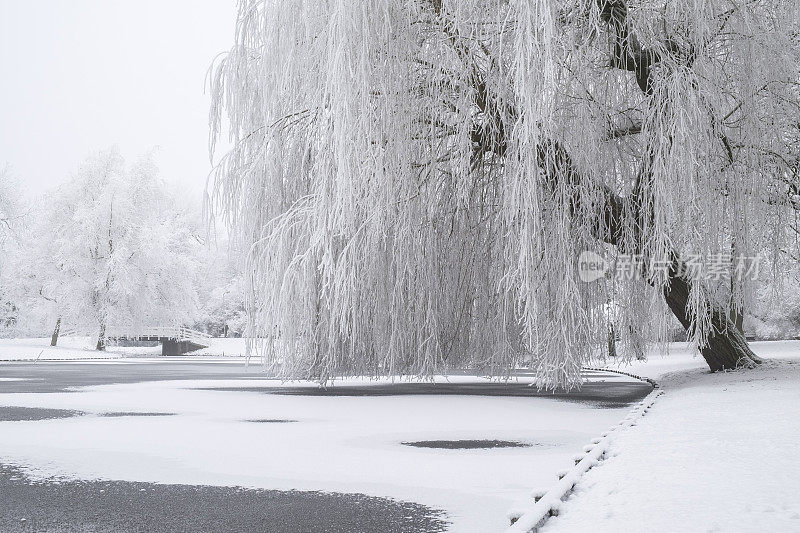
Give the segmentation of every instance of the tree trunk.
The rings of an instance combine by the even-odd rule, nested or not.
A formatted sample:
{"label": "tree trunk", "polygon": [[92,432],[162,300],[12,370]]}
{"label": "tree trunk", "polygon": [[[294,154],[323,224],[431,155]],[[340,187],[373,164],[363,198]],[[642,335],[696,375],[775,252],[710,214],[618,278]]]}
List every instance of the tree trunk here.
{"label": "tree trunk", "polygon": [[616,330],[613,322],[610,322],[609,325],[608,334],[607,347],[608,357],[617,357],[616,344]]}
{"label": "tree trunk", "polygon": [[[661,62],[662,51],[644,48],[632,30],[628,15],[627,0],[599,0],[601,19],[608,23],[610,32],[615,36],[615,44],[612,56],[612,66],[632,72],[643,94],[648,98],[653,95],[651,75],[654,66]],[[729,309],[712,309],[712,330],[709,334],[707,346],[702,348],[701,352],[712,371],[732,369],[742,367],[750,367],[762,361],[749,348],[742,329],[743,317],[729,305]],[[675,253],[669,273],[669,283],[664,289],[664,296],[669,308],[687,330],[692,326],[688,315],[688,299],[692,280],[684,276],[685,268]],[[612,193],[607,199],[607,213],[612,213],[611,222],[606,215],[608,234],[615,245],[622,241],[618,237],[622,230],[614,211],[626,201]],[[688,59],[684,66],[691,68],[694,58]],[[669,50],[671,44],[665,43],[664,49]],[[723,134],[722,141],[727,146],[727,141]],[[632,205],[634,214],[638,205]],[[633,202],[639,200],[634,193]]]}
{"label": "tree trunk", "polygon": [[57,344],[59,337],[62,320],[63,319],[59,316],[56,323],[54,330],[51,337],[51,344],[49,344],[53,347],[57,346]]}
{"label": "tree trunk", "polygon": [[[729,314],[719,309],[713,309],[712,314],[712,330],[709,334],[708,344],[701,349],[701,353],[712,371],[728,370],[745,367],[752,368],[755,364],[759,364],[763,361],[752,352],[742,332],[730,318]],[[664,288],[664,297],[671,311],[688,331],[691,326],[688,316],[688,299],[691,286],[691,282],[680,272],[684,271],[682,263],[676,259],[673,263],[669,273],[669,285]]]}
{"label": "tree trunk", "polygon": [[[717,308],[712,311],[712,322],[713,330],[709,333],[708,344],[700,350],[711,371],[727,370],[743,367],[751,367],[763,361],[751,351],[743,333],[731,319],[729,310]],[[599,192],[605,200],[604,212],[596,231],[595,237],[618,248],[624,247],[624,234],[623,219],[626,208],[635,213],[638,209],[639,202],[636,196],[624,198],[618,195],[606,185],[598,184]],[[664,289],[664,297],[669,308],[687,331],[692,327],[688,311],[688,301],[692,280],[685,276],[686,268],[677,253],[673,253],[672,263],[668,272],[669,283]],[[539,146],[539,158],[547,176],[551,178],[552,183],[565,178],[571,186],[577,184],[580,175],[569,154],[561,143],[552,141]],[[571,200],[571,209],[573,213],[581,213],[582,197],[576,193]]]}
{"label": "tree trunk", "polygon": [[628,334],[630,335],[631,343],[631,347],[634,353],[636,360],[642,361],[646,360],[645,348],[643,344],[642,345],[642,340],[639,334],[635,334],[632,326],[628,325]]}
{"label": "tree trunk", "polygon": [[96,350],[101,351],[105,351],[106,347],[106,324],[101,322],[100,330],[96,347]]}
{"label": "tree trunk", "polygon": [[743,322],[744,316],[743,310],[737,310],[731,307],[730,314],[730,319],[740,333],[744,334],[743,326]]}

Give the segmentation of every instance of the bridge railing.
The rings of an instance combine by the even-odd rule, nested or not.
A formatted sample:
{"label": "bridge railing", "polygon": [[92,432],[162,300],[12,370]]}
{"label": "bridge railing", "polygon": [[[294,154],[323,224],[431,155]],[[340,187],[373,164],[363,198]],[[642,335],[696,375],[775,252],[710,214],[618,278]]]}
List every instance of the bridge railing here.
{"label": "bridge railing", "polygon": [[107,337],[112,338],[139,338],[146,337],[169,338],[181,341],[191,341],[200,343],[212,337],[211,335],[195,330],[181,326],[145,326],[132,328],[118,327],[111,327],[107,329]]}
{"label": "bridge railing", "polygon": [[[189,341],[198,344],[207,344],[207,340],[213,337],[206,333],[181,326],[143,326],[133,327],[109,326],[106,330],[106,337],[112,339],[162,338],[168,338],[180,341]],[[60,336],[96,335],[97,333],[80,330],[73,328],[65,328],[60,331]]]}
{"label": "bridge railing", "polygon": [[184,327],[180,327],[178,332],[179,334],[179,340],[186,340],[194,342],[197,344],[207,344],[203,341],[206,341],[212,337],[212,335],[199,331]]}

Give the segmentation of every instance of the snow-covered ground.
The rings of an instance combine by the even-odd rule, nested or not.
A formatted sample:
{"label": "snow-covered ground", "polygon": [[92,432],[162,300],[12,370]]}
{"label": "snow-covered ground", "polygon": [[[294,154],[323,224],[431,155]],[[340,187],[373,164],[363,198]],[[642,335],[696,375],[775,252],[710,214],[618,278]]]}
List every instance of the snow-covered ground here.
{"label": "snow-covered ground", "polygon": [[800,427],[800,341],[752,342],[754,352],[770,360],[755,370],[710,374],[699,357],[694,357],[685,350],[675,349],[669,358],[652,357],[649,362],[635,364],[626,370],[658,379],[666,392],[637,425],[622,432],[613,440],[611,457],[584,476],[556,519],[549,520],[541,531],[554,532],[686,531],[787,532],[800,530],[800,463],[796,460]]}
{"label": "snow-covered ground", "polygon": [[0,339],[0,361],[51,360],[72,360],[120,358],[123,354],[114,351],[102,352],[95,351],[93,343],[97,341],[88,337],[61,337],[57,347],[50,347],[50,338],[40,338]]}
{"label": "snow-covered ground", "polygon": [[[81,336],[64,336],[59,339],[57,347],[50,347],[50,338],[0,339],[0,361],[49,360],[76,360],[99,359],[113,359],[161,355],[161,345],[153,347],[133,347],[111,346],[104,352],[95,351],[96,338]],[[243,357],[245,353],[245,339],[239,338],[210,338],[208,342],[208,347],[188,354],[192,356]]]}
{"label": "snow-covered ground", "polygon": [[[455,532],[503,531],[508,509],[529,507],[531,489],[549,488],[583,446],[623,418],[628,409],[595,409],[586,405],[539,398],[455,396],[320,397],[271,395],[230,389],[267,385],[277,387],[287,385],[256,376],[246,380],[165,381],[88,387],[65,393],[0,393],[0,405],[84,410],[89,416],[45,421],[0,423],[0,460],[26,466],[39,475],[243,486],[264,488],[357,492],[418,502],[447,511]],[[793,459],[800,434],[800,341],[752,343],[755,351],[770,360],[755,371],[708,374],[703,360],[676,343],[667,357],[656,355],[620,369],[659,380],[666,392],[644,418],[612,439],[611,457],[583,478],[557,518],[550,519],[543,531],[800,531],[800,465]],[[438,439],[504,439],[533,443],[531,448],[476,450],[445,450],[410,448],[400,442]],[[47,349],[45,338],[41,343],[1,341],[0,354]],[[168,417],[99,417],[96,413],[127,411],[177,413]],[[47,359],[79,358],[85,347],[64,344]],[[243,340],[223,338],[217,355],[243,353]],[[175,364],[222,361],[211,352],[202,357],[170,358]],[[115,354],[120,358],[106,364],[137,364],[148,360]],[[290,419],[291,423],[254,423],[250,419]],[[200,390],[196,387],[225,387],[224,391]]]}
{"label": "snow-covered ground", "polygon": [[245,345],[246,339],[242,338],[211,338],[206,340],[208,341],[208,347],[192,353],[195,355],[208,356],[239,357],[245,356]]}

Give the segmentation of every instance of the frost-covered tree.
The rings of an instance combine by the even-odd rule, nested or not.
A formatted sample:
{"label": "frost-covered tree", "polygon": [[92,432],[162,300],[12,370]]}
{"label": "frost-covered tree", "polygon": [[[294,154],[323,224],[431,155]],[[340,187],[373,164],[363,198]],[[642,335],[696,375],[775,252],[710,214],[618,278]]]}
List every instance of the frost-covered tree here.
{"label": "frost-covered tree", "polygon": [[789,223],[787,241],[781,251],[787,260],[777,271],[775,276],[764,280],[756,286],[754,303],[749,307],[744,321],[745,327],[759,339],[777,340],[791,338],[800,339],[800,212]]}
{"label": "frost-covered tree", "polygon": [[241,337],[245,330],[246,320],[244,290],[242,278],[236,274],[222,269],[221,275],[214,276],[213,284],[203,284],[207,290],[201,293],[201,314],[195,324],[196,328],[204,331],[216,337]]}
{"label": "frost-covered tree", "polygon": [[194,327],[217,337],[240,337],[244,332],[246,323],[244,281],[242,273],[242,264],[237,260],[241,256],[223,242],[214,243],[207,247],[205,256],[202,261],[199,289],[200,305],[200,314]]}
{"label": "frost-covered tree", "polygon": [[16,325],[18,315],[12,270],[12,263],[10,259],[18,253],[18,245],[17,240],[24,216],[18,181],[13,175],[10,165],[6,165],[0,169],[0,330],[12,330]]}
{"label": "frost-covered tree", "polygon": [[12,222],[18,218],[19,202],[19,197],[17,185],[12,175],[11,169],[9,165],[5,165],[0,170],[0,231],[1,239],[5,240],[5,236],[12,230]]}
{"label": "frost-covered tree", "polygon": [[[213,72],[212,152],[226,120],[234,148],[221,160],[214,185],[215,201],[237,237],[250,247],[248,289],[251,334],[273,339],[263,350],[268,362],[283,362],[288,374],[326,378],[342,373],[432,373],[464,364],[496,372],[527,362],[550,383],[575,384],[582,364],[603,351],[609,337],[605,308],[612,295],[620,311],[614,326],[636,347],[659,330],[669,311],[678,318],[713,370],[759,363],[735,323],[748,291],[745,282],[730,274],[722,284],[694,275],[684,257],[747,256],[765,248],[776,251],[789,211],[798,200],[799,70],[798,6],[794,0],[719,2],[704,0],[388,0],[309,2],[298,0],[240,0],[234,47]],[[583,250],[636,258],[638,281],[590,284],[579,280],[575,263]]]}
{"label": "frost-covered tree", "polygon": [[48,307],[48,313],[56,323],[52,343],[56,342],[62,321],[78,328],[97,327],[98,335],[97,350],[105,350],[107,329],[114,326],[133,329],[151,325],[177,325],[191,323],[196,312],[195,274],[197,267],[196,242],[179,210],[174,209],[175,201],[165,188],[151,159],[147,156],[128,168],[117,149],[109,149],[88,159],[73,176],[72,180],[49,195],[40,205],[35,224],[28,238],[29,248],[22,258],[19,283],[25,288],[31,306]]}
{"label": "frost-covered tree", "polygon": [[7,166],[0,170],[0,328],[7,328],[13,323],[15,314],[15,308],[9,293],[9,286],[7,279],[9,248],[8,242],[9,224],[11,205],[8,197],[9,179],[8,167]]}

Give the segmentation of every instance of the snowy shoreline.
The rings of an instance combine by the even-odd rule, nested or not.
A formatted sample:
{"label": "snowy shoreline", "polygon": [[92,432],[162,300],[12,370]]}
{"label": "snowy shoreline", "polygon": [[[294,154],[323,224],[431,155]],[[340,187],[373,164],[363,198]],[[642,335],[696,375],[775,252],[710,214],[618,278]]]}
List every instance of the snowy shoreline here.
{"label": "snowy shoreline", "polygon": [[800,341],[752,342],[754,352],[768,360],[756,369],[711,374],[702,364],[702,359],[683,357],[668,361],[633,364],[633,371],[657,379],[665,393],[637,426],[621,433],[612,442],[608,459],[585,475],[559,513],[545,524],[541,532],[698,531],[800,531],[800,465],[792,461],[800,428]]}
{"label": "snowy shoreline", "polygon": [[[587,442],[624,418],[629,408],[602,409],[541,398],[422,396],[353,398],[344,396],[287,396],[258,394],[261,387],[303,387],[298,383],[283,383],[257,373],[247,378],[124,383],[72,388],[70,392],[0,393],[2,405],[83,410],[88,416],[33,422],[12,422],[14,430],[0,433],[0,460],[27,466],[40,476],[61,475],[79,479],[114,479],[145,482],[251,486],[255,488],[354,492],[415,502],[447,511],[455,531],[503,531],[508,509],[530,507],[530,490],[552,486]],[[768,360],[754,371],[709,373],[702,358],[680,345],[672,345],[668,356],[650,355],[650,361],[608,366],[659,381],[666,393],[636,426],[619,432],[610,442],[607,459],[583,477],[561,509],[561,515],[548,521],[542,531],[696,530],[700,529],[745,530],[760,520],[778,531],[800,526],[800,510],[789,498],[799,487],[800,469],[786,463],[800,428],[800,341],[753,342],[754,351]],[[535,447],[488,450],[432,450],[398,445],[407,441],[482,438],[543,443]],[[96,363],[130,368],[175,361],[169,368],[239,361],[236,357],[121,358]],[[94,412],[175,412],[169,417],[101,417]],[[390,380],[350,380],[337,381],[337,387],[386,385]],[[0,383],[0,390],[22,391],[24,377],[10,377]],[[730,497],[728,487],[742,487],[758,497]],[[476,377],[450,376],[439,383],[467,384]],[[248,424],[248,420],[299,420],[293,424]],[[42,431],[58,432],[60,439],[42,441]],[[675,507],[688,512],[676,523]],[[710,506],[707,493],[720,492]],[[88,368],[93,361],[79,360],[73,362]],[[764,458],[763,448],[776,451]],[[258,445],[241,448],[242,441]],[[610,379],[597,372],[594,379]],[[777,482],[783,491],[770,489]]]}
{"label": "snowy shoreline", "polygon": [[[129,359],[141,357],[159,357],[161,353],[161,346],[147,347],[133,347],[109,346],[106,351],[97,351],[95,348],[96,338],[77,336],[75,337],[60,337],[58,346],[50,347],[50,337],[26,338],[0,338],[0,361],[46,361]],[[208,347],[189,354],[186,357],[244,358],[246,338],[210,338]]]}

